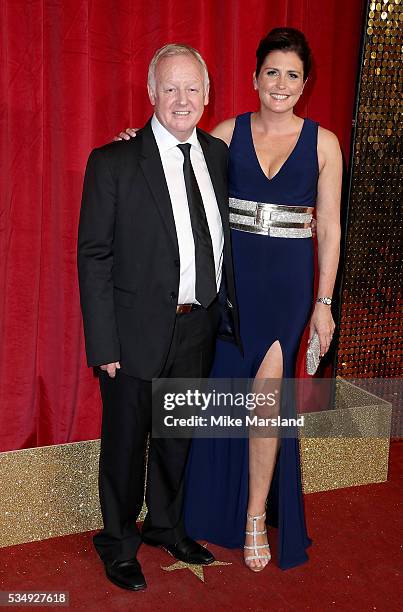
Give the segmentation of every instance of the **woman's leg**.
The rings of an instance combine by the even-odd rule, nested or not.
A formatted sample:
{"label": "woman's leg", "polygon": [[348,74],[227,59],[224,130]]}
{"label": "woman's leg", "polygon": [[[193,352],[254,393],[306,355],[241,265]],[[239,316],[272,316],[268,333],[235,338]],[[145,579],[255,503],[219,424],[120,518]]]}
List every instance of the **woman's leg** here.
{"label": "woman's leg", "polygon": [[[279,443],[277,433],[274,429],[265,437],[251,435],[249,441],[249,488],[248,515],[257,516],[265,514],[267,498],[273,474]],[[278,381],[283,375],[283,356],[281,346],[278,340],[271,345],[264,358],[256,375],[253,389],[255,393],[273,393],[278,386]],[[262,407],[254,413],[261,417],[270,418],[276,417],[279,413],[280,394],[277,395],[276,407]],[[255,559],[246,561],[247,566],[256,571],[263,568],[268,564],[268,559]],[[256,531],[265,533],[265,518],[263,517],[255,521]],[[267,535],[264,533],[256,536],[256,544],[261,546],[267,543]],[[245,546],[253,546],[253,535],[246,535]],[[252,531],[254,525],[249,518],[246,523],[246,531]],[[244,557],[253,556],[254,552],[250,549],[245,549]],[[259,548],[260,554],[267,554],[269,548]]]}

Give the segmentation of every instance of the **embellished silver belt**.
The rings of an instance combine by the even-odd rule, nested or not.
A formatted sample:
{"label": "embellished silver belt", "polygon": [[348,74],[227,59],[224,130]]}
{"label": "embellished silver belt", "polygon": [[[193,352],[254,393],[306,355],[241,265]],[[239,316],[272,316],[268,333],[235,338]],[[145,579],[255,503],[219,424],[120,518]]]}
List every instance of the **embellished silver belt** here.
{"label": "embellished silver belt", "polygon": [[312,236],[310,224],[312,219],[313,207],[307,207],[280,205],[243,200],[236,198],[229,198],[229,202],[230,212],[229,216],[231,228],[243,231],[267,235],[274,237],[291,238],[308,238]]}

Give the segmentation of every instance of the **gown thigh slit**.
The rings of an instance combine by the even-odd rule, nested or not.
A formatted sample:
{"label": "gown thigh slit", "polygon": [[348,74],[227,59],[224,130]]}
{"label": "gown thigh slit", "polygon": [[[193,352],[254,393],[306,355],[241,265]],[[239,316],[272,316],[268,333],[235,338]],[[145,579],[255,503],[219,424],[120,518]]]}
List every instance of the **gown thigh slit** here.
{"label": "gown thigh slit", "polygon": [[264,367],[265,370],[268,365],[269,367],[274,360],[275,362],[275,358],[270,354],[272,350],[278,344],[280,351],[281,370],[282,374],[275,378],[282,378],[284,370],[284,361],[283,350],[279,339],[276,339],[269,345],[264,354],[262,359],[257,358],[256,372],[255,379],[263,378],[273,378],[273,376],[269,376],[267,377],[263,376],[259,376],[260,370]]}
{"label": "gown thigh slit", "polygon": [[[211,378],[233,378],[254,379],[270,348],[279,341],[283,362],[280,415],[295,416],[295,401],[292,384],[284,385],[284,380],[295,377],[295,365],[302,334],[309,320],[313,299],[314,250],[311,236],[301,238],[273,236],[233,228],[231,232],[236,286],[240,316],[240,328],[244,354],[232,343],[218,340]],[[231,438],[203,439],[192,440],[187,467],[185,487],[185,525],[189,536],[229,548],[244,547],[248,495],[248,439]],[[296,146],[273,179],[268,179],[259,164],[254,147],[251,130],[251,112],[237,117],[229,152],[229,197],[244,201],[288,206],[313,207],[316,201],[318,176],[317,143],[318,124],[305,118]],[[281,439],[267,502],[267,517],[269,524],[278,528],[277,563],[284,570],[299,565],[308,559],[306,550],[311,542],[307,535],[303,504],[298,437],[296,433]]]}

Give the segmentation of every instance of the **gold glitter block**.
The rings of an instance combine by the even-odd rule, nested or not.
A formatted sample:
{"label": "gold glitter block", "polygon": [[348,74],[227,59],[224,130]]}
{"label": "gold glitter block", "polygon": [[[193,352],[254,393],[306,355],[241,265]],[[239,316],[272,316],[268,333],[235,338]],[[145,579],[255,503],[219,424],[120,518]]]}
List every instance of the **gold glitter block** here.
{"label": "gold glitter block", "polygon": [[389,448],[389,440],[380,438],[301,438],[300,443],[303,487],[304,494],[386,481],[387,477]]}
{"label": "gold glitter block", "polygon": [[[0,508],[0,547],[101,528],[102,522],[99,506],[97,484],[98,475],[99,439],[82,442],[0,453],[0,479],[1,485]],[[303,486],[305,493],[384,481],[387,477],[391,407],[388,403],[346,381],[337,380],[336,391],[336,410],[305,414],[305,427],[300,430],[300,443],[302,464]],[[140,521],[144,517],[145,509],[143,505]]]}
{"label": "gold glitter block", "polygon": [[1,485],[0,508],[0,546],[5,546],[97,529],[102,527],[98,496],[98,476],[99,440],[90,440],[82,442],[34,448],[0,453],[0,479]]}
{"label": "gold glitter block", "polygon": [[392,408],[390,403],[347,381],[337,379],[335,391],[335,409],[305,415],[305,426],[300,429],[300,446],[303,489],[304,493],[316,492],[385,481],[387,480]]}

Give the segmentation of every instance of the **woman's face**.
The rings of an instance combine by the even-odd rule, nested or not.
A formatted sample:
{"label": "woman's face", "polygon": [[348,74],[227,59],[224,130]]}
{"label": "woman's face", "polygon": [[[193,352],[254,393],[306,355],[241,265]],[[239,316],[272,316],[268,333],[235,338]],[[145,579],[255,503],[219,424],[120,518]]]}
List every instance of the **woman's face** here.
{"label": "woman's face", "polygon": [[298,100],[304,88],[303,71],[303,62],[295,52],[291,51],[281,51],[277,50],[269,53],[266,57],[257,78],[255,74],[253,78],[255,90],[258,89],[261,106],[277,113],[283,113],[288,111],[294,107]]}

